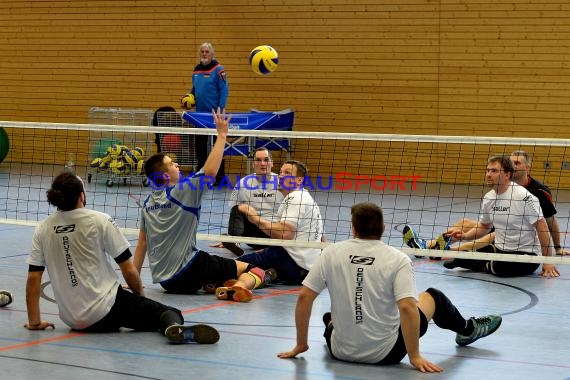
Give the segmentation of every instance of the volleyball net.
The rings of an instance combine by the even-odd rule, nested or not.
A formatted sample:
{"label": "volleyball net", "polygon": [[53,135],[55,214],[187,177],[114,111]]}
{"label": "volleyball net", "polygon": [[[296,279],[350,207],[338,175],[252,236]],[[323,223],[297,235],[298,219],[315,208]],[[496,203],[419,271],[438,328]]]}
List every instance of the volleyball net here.
{"label": "volleyball net", "polygon": [[[478,220],[482,196],[488,191],[484,179],[488,157],[523,150],[532,158],[530,175],[550,187],[557,211],[556,216],[561,233],[561,246],[570,246],[566,239],[570,214],[570,140],[558,139],[407,135],[393,134],[330,133],[231,129],[226,148],[224,180],[215,186],[206,184],[210,189],[204,195],[200,217],[198,240],[277,245],[320,246],[351,238],[350,208],[357,202],[374,202],[383,209],[386,227],[383,239],[388,244],[419,256],[462,257],[470,254],[408,249],[403,243],[402,232],[405,225],[411,226],[419,236],[429,239],[438,235],[463,218]],[[56,210],[47,204],[46,193],[54,176],[65,170],[71,170],[84,179],[88,207],[108,213],[127,234],[138,234],[141,202],[153,191],[142,170],[144,160],[159,149],[181,163],[181,170],[184,177],[196,171],[195,135],[215,136],[215,130],[195,128],[180,122],[180,115],[174,115],[172,126],[133,125],[36,123],[28,122],[0,122],[10,140],[8,156],[0,163],[0,223],[34,226]],[[227,235],[231,194],[240,178],[254,173],[253,154],[259,146],[268,146],[273,158],[273,172],[278,172],[283,162],[289,158],[305,162],[309,171],[302,186],[310,192],[320,208],[328,243],[300,241],[262,240]],[[551,262],[564,263],[560,257]]]}

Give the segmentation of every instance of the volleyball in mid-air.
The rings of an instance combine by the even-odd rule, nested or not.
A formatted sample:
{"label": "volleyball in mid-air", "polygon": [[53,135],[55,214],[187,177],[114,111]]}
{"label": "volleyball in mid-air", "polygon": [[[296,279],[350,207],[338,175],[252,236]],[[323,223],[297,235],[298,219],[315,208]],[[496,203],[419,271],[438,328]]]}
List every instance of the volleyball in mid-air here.
{"label": "volleyball in mid-air", "polygon": [[262,45],[254,48],[251,52],[249,56],[249,62],[251,67],[254,72],[260,75],[267,75],[271,73],[277,69],[279,62],[278,54],[275,49],[268,45]]}

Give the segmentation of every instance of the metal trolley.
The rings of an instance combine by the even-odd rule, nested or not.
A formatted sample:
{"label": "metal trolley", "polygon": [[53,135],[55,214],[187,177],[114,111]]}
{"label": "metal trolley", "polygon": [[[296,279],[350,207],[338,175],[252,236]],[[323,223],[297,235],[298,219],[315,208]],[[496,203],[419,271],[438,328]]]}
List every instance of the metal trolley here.
{"label": "metal trolley", "polygon": [[[89,138],[89,159],[87,175],[87,180],[90,184],[93,177],[105,177],[107,187],[111,187],[122,181],[125,185],[128,180],[140,181],[144,187],[149,185],[142,169],[144,161],[153,151],[154,136],[150,134],[122,132],[106,132],[90,131]],[[152,126],[154,111],[143,109],[127,109],[94,107],[89,110],[88,119],[90,124],[122,125],[127,126]]]}

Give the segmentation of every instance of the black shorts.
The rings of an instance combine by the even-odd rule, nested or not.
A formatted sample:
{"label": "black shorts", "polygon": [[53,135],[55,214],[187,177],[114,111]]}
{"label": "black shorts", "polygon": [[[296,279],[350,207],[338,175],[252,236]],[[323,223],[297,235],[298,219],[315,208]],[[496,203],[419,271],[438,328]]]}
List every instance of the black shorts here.
{"label": "black shorts", "polygon": [[[531,275],[542,265],[538,263],[522,262],[489,261],[489,265],[485,265],[483,271],[487,272],[499,277],[517,277]],[[519,251],[503,251],[491,244],[487,246],[483,247],[478,250],[480,252],[513,254],[521,255],[538,256],[534,253],[525,252]]]}
{"label": "black shorts", "polygon": [[[404,340],[400,326],[398,333],[398,337],[393,347],[386,357],[377,363],[377,365],[390,365],[399,363],[406,355],[407,353]],[[334,321],[329,324],[325,330],[324,336],[326,340],[329,351],[332,357],[336,359],[336,358],[332,352],[331,345],[331,338],[332,332],[334,328]],[[424,313],[418,308],[420,319],[420,337],[426,333],[428,326],[428,322],[426,317]]]}
{"label": "black shorts", "polygon": [[[230,215],[228,225],[228,234],[232,236],[239,236],[259,238],[264,238],[269,239],[271,237],[265,233],[255,224],[250,222],[245,214],[241,213],[237,205],[231,208]],[[262,249],[268,247],[267,245],[251,244],[248,243],[248,245],[256,250]]]}
{"label": "black shorts", "polygon": [[237,279],[237,265],[235,260],[219,256],[209,254],[203,251],[197,251],[189,264],[182,271],[172,278],[161,282],[161,285],[167,292],[179,294],[194,294],[205,285],[212,284],[216,286],[220,286],[226,281],[230,279]]}

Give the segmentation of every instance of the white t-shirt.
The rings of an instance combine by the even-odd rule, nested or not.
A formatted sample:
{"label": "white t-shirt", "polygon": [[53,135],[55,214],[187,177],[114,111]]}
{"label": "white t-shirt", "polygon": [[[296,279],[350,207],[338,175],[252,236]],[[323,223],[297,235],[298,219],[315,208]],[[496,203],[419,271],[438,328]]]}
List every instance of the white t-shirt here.
{"label": "white t-shirt", "polygon": [[511,252],[517,251],[533,253],[541,256],[541,248],[536,229],[534,225],[543,216],[538,199],[523,187],[511,181],[511,184],[505,192],[498,195],[494,189],[486,193],[482,201],[480,220],[481,223],[490,224],[496,229],[495,246],[501,250]]}
{"label": "white t-shirt", "polygon": [[383,359],[393,347],[397,339],[400,319],[397,301],[406,298],[416,298],[415,276],[411,260],[406,254],[378,240],[352,239],[331,245],[325,248],[303,282],[306,287],[318,293],[328,287],[331,303],[331,311],[334,328],[331,339],[332,352],[338,359],[355,362],[376,363]]}
{"label": "white t-shirt", "polygon": [[88,327],[106,316],[115,302],[116,294],[119,284],[117,275],[111,263],[111,258],[116,258],[131,246],[112,218],[107,214],[84,208],[68,211],[59,211],[51,215],[36,228],[27,264],[46,267],[50,278],[54,294],[62,321],[75,330]]}
{"label": "white t-shirt", "polygon": [[276,214],[280,204],[283,200],[283,196],[278,190],[278,175],[272,172],[269,178],[264,177],[253,174],[243,177],[238,183],[232,192],[229,204],[230,209],[239,204],[247,204],[256,209],[260,216],[273,222],[278,221]]}
{"label": "white t-shirt", "polygon": [[[319,207],[307,190],[294,190],[286,196],[281,204],[277,213],[280,221],[285,221],[295,226],[295,236],[294,240],[320,242],[323,234],[323,223]],[[292,247],[284,247],[297,265],[309,271],[316,260],[322,251],[318,248]]]}

